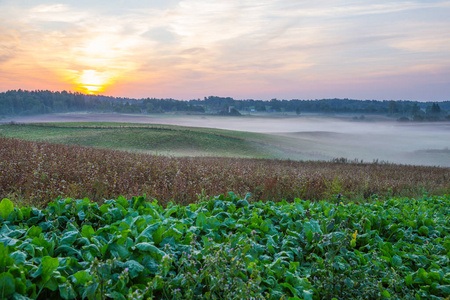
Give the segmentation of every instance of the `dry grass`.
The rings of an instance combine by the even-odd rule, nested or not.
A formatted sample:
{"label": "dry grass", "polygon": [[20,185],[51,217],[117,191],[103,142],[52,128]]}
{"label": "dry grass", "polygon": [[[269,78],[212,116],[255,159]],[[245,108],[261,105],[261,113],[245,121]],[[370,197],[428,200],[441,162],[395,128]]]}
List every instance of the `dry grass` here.
{"label": "dry grass", "polygon": [[142,154],[136,154],[111,150],[101,150],[92,148],[36,142],[0,137],[0,198],[8,197],[18,202],[41,206],[59,196],[77,198],[87,197],[97,201],[114,198],[120,195],[128,197],[145,194],[164,203],[171,201],[187,204],[197,201],[200,194],[205,197],[226,193],[231,190],[243,196],[250,191],[254,200],[275,200],[299,198],[312,200],[329,199],[340,193],[347,199],[362,201],[374,195],[381,197],[394,196],[417,197],[425,193],[436,194],[450,193],[450,168],[414,166],[386,164],[364,164],[332,162],[307,162],[255,159],[211,158],[202,157],[180,158]]}

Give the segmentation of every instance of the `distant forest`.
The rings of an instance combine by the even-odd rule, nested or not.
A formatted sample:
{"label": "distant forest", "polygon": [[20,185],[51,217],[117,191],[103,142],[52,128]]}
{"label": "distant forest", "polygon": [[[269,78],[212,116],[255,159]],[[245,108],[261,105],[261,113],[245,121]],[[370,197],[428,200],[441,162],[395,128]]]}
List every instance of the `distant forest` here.
{"label": "distant forest", "polygon": [[394,117],[402,121],[412,120],[417,121],[427,121],[450,120],[450,101],[436,102],[422,102],[412,101],[335,99],[303,100],[294,99],[290,100],[283,100],[273,99],[269,101],[249,99],[239,100],[228,97],[209,96],[202,99],[196,99],[185,101],[170,99],[144,98],[138,99],[93,95],[87,95],[75,92],[54,92],[46,90],[27,91],[18,89],[0,93],[0,118],[16,116],[83,111],[102,112],[133,113],[146,114],[176,112],[201,113],[228,115],[236,115],[260,112],[275,113],[294,113],[298,115],[305,113],[338,114],[371,115],[384,115]]}

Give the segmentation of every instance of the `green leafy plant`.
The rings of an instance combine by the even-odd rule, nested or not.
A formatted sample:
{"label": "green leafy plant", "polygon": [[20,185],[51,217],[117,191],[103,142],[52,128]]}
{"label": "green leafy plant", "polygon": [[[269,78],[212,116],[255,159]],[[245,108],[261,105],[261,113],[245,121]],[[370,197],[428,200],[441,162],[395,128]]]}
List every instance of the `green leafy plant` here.
{"label": "green leafy plant", "polygon": [[364,204],[326,202],[313,202],[296,199],[292,202],[251,202],[249,196],[242,198],[232,193],[185,206],[171,203],[164,207],[155,200],[147,201],[145,197],[119,198],[106,201],[100,205],[87,199],[57,199],[42,210],[31,207],[14,207],[8,199],[1,200],[0,257],[0,298],[13,299],[194,299],[444,299],[449,296],[450,278],[450,226],[448,220],[450,209],[450,196],[427,196],[420,199],[396,198]]}

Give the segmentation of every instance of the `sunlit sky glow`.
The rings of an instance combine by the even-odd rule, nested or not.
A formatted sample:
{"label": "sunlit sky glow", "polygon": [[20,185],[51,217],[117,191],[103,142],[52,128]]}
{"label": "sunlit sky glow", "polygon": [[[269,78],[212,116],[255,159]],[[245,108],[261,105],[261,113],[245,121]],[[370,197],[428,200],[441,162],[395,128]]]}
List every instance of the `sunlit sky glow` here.
{"label": "sunlit sky glow", "polygon": [[213,95],[260,99],[312,99],[329,98],[437,100],[450,100],[450,1],[342,1],[320,0],[313,1],[291,0],[271,1],[229,0],[225,1],[175,0],[153,1],[130,0],[107,0],[44,1],[0,0],[0,91],[15,89],[32,89],[67,90],[127,97],[153,97],[190,99]]}

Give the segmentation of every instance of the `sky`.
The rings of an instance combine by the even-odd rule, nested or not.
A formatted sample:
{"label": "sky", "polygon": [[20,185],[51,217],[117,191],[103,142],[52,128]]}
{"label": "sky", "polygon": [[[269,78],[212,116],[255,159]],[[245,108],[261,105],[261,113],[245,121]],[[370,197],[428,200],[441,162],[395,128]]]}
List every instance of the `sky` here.
{"label": "sky", "polygon": [[296,0],[229,0],[223,1],[177,0],[82,0],[68,1],[0,0],[0,91],[17,89],[34,90],[66,90],[86,93],[138,98],[154,97],[159,98],[196,99],[211,95],[233,97],[237,99],[311,99],[334,98],[435,101],[450,100],[450,1],[343,1],[321,0],[310,1]]}

